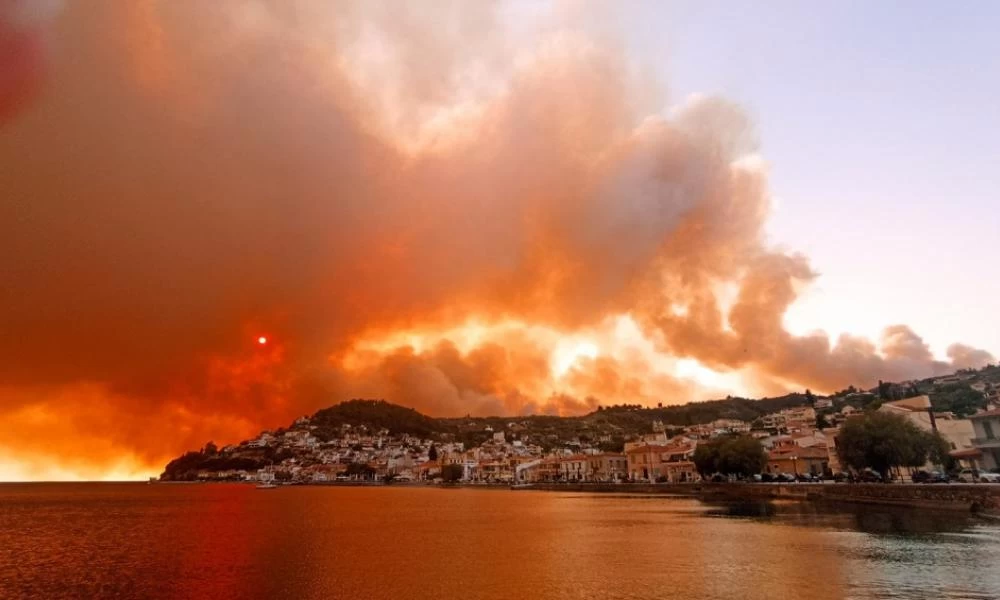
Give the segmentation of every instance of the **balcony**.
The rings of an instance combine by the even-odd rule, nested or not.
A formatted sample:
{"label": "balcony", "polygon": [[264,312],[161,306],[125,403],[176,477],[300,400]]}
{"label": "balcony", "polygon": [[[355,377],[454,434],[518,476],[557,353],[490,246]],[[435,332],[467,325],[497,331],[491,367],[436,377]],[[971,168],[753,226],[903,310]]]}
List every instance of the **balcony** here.
{"label": "balcony", "polygon": [[1000,448],[1000,438],[993,437],[995,438],[974,438],[971,440],[973,445],[978,448]]}

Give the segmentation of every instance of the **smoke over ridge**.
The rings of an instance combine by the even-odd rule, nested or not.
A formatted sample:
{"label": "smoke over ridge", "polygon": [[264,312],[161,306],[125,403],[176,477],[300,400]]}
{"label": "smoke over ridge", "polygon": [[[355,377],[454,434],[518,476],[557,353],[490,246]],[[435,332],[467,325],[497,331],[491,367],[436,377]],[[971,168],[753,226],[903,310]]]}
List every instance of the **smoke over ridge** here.
{"label": "smoke over ridge", "polygon": [[941,362],[905,324],[888,327],[878,346],[863,337],[792,336],[783,326],[784,313],[816,273],[805,257],[768,246],[763,231],[770,205],[766,168],[751,124],[742,109],[719,97],[690,98],[669,112],[655,112],[665,102],[613,41],[581,24],[587,20],[561,4],[518,28],[512,6],[458,2],[427,5],[404,2],[108,2],[73,3],[58,25],[52,80],[42,101],[0,133],[0,280],[0,461],[87,474],[139,470],[209,439],[231,441],[350,396],[382,397],[437,415],[549,412],[574,415],[613,402],[676,403],[732,392],[762,393],[807,387],[817,390],[929,375],[994,360],[984,351],[955,344]]}

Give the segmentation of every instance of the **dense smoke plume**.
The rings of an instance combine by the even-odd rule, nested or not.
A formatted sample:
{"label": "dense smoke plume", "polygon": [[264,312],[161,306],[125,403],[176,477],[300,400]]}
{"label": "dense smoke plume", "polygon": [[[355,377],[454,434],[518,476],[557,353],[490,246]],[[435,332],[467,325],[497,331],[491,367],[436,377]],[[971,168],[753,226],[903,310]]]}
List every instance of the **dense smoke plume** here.
{"label": "dense smoke plume", "polygon": [[948,352],[953,363],[936,361],[920,337],[902,324],[888,328],[879,346],[859,337],[793,336],[783,328],[784,312],[816,274],[805,257],[769,248],[763,236],[769,201],[766,164],[757,156],[754,130],[741,109],[718,98],[690,98],[669,112],[655,112],[665,101],[603,32],[586,31],[572,13],[472,3],[369,2],[259,1],[102,1],[71,3],[52,35],[55,59],[47,92],[0,135],[0,425],[0,461],[83,474],[140,469],[211,438],[226,443],[351,396],[381,397],[439,415],[546,412],[573,414],[614,402],[677,403],[732,392],[761,393],[808,387],[819,390],[926,375],[992,361],[984,351],[956,345]]}

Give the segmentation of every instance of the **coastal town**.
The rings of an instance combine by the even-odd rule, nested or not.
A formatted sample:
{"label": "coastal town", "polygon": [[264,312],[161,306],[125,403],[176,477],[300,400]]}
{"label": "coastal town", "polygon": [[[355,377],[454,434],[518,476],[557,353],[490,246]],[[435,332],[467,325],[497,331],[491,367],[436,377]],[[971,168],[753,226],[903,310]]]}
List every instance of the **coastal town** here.
{"label": "coastal town", "polygon": [[[611,406],[579,418],[547,416],[434,419],[384,401],[351,400],[298,419],[285,428],[261,432],[257,437],[219,448],[213,443],[171,461],[160,480],[314,483],[384,483],[429,482],[516,485],[562,482],[596,482],[688,483],[713,476],[698,465],[697,448],[735,437],[753,439],[759,446],[763,461],[752,477],[757,481],[814,481],[865,476],[841,460],[840,433],[847,424],[871,414],[890,415],[942,440],[948,453],[917,468],[898,473],[900,480],[918,479],[915,473],[950,472],[956,480],[971,483],[1000,481],[1000,368],[990,367],[919,381],[880,384],[871,390],[848,389],[832,396],[817,396],[808,391],[778,399],[755,401],[733,399],[675,407]],[[727,416],[681,425],[677,421],[744,411],[748,408],[761,410],[754,418]],[[783,407],[765,413],[769,405]]]}

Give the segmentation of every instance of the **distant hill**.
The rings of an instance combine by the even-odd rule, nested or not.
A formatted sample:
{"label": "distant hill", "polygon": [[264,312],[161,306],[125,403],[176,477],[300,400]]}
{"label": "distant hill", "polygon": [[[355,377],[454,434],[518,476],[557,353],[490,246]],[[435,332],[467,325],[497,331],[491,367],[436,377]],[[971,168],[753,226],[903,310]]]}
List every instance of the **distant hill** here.
{"label": "distant hill", "polygon": [[607,407],[582,416],[565,417],[542,415],[447,418],[432,418],[412,409],[381,400],[350,400],[319,411],[312,417],[311,425],[315,426],[314,434],[322,440],[332,439],[340,433],[343,425],[363,426],[372,431],[384,429],[395,435],[407,434],[425,438],[459,441],[471,447],[480,444],[495,432],[507,431],[514,425],[517,432],[544,446],[552,446],[577,440],[587,442],[609,437],[618,440],[617,447],[628,437],[651,432],[653,423],[658,421],[669,427],[681,427],[712,422],[717,419],[735,419],[751,421],[765,414],[809,403],[805,394],[790,394],[780,397],[757,400],[733,398],[674,406],[647,408],[636,405],[623,405]]}
{"label": "distant hill", "polygon": [[316,426],[314,433],[321,440],[331,439],[339,434],[343,424],[355,427],[363,426],[375,431],[386,429],[392,434],[406,434],[427,438],[449,431],[449,427],[441,420],[427,416],[412,409],[380,400],[353,399],[318,411],[312,416],[310,424]]}
{"label": "distant hill", "polygon": [[595,423],[606,422],[626,429],[633,428],[641,428],[647,430],[654,420],[662,421],[666,425],[681,427],[707,423],[720,419],[736,419],[750,422],[766,414],[810,403],[808,397],[804,394],[793,393],[784,396],[757,400],[734,397],[725,399],[653,408],[643,408],[636,406],[613,406],[590,414],[583,418]]}

